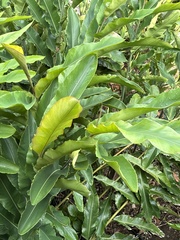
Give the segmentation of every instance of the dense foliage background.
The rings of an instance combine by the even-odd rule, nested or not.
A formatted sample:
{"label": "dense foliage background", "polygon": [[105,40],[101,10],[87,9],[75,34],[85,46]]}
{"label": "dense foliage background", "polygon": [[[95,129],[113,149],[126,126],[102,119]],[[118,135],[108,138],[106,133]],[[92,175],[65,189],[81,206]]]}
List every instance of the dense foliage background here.
{"label": "dense foliage background", "polygon": [[[0,239],[20,240],[65,239],[69,240],[82,239],[122,239],[126,240],[139,239],[141,234],[146,232],[163,237],[163,233],[158,226],[158,221],[165,212],[177,217],[176,207],[179,202],[180,117],[180,93],[179,82],[180,60],[180,3],[175,1],[157,0],[94,0],[88,1],[76,0],[72,1],[64,0],[1,0],[0,18],[0,138]],[[179,222],[168,222],[170,227],[180,230]]]}

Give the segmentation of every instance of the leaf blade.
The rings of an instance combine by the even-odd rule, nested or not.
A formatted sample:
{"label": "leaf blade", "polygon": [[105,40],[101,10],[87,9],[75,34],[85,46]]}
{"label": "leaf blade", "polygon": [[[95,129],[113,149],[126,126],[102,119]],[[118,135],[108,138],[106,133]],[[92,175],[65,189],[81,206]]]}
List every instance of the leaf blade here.
{"label": "leaf blade", "polygon": [[60,174],[60,170],[55,168],[53,165],[49,165],[49,166],[42,168],[35,176],[30,189],[30,200],[32,205],[34,205],[38,204],[41,200],[45,198],[50,191],[51,191],[57,180]]}
{"label": "leaf blade", "polygon": [[41,155],[44,149],[61,134],[62,134],[65,128],[71,126],[72,122],[73,119],[78,117],[82,109],[81,105],[80,105],[78,100],[70,96],[61,99],[53,105],[51,109],[47,112],[42,120],[32,141],[32,149],[40,155]]}

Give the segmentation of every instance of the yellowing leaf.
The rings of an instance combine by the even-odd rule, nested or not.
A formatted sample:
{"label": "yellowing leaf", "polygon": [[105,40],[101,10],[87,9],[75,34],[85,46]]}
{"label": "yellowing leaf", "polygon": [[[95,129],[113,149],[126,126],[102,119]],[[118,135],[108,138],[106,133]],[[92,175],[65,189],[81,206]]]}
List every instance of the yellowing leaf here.
{"label": "yellowing leaf", "polygon": [[21,68],[22,68],[28,79],[33,90],[33,86],[29,72],[26,62],[26,61],[23,50],[20,46],[7,44],[3,43],[2,44],[2,45],[16,60],[19,64]]}
{"label": "yellowing leaf", "polygon": [[79,115],[82,110],[82,108],[79,102],[76,98],[69,96],[61,99],[53,105],[49,111],[47,112],[42,120],[32,141],[32,149],[40,155],[42,154],[46,147],[60,135],[63,134],[64,130],[66,127],[70,127],[72,123],[72,120],[79,117]]}

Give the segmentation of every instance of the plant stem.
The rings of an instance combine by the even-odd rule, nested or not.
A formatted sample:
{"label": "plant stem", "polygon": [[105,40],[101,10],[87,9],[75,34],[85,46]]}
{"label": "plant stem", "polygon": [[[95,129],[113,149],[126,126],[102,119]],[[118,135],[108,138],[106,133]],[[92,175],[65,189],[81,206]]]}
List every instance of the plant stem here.
{"label": "plant stem", "polygon": [[127,201],[115,212],[106,224],[107,227],[113,220],[122,209],[127,205],[128,201]]}
{"label": "plant stem", "polygon": [[126,146],[117,153],[113,156],[117,156],[121,153],[132,145],[134,144],[130,144]]}

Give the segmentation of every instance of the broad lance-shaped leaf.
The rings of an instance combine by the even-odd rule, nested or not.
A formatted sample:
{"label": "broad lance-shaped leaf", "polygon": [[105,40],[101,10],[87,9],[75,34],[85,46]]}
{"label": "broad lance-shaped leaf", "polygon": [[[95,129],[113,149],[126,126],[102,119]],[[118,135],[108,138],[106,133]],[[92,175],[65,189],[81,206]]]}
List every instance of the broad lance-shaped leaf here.
{"label": "broad lance-shaped leaf", "polygon": [[19,212],[20,212],[18,204],[19,204],[21,196],[20,195],[17,191],[17,189],[13,186],[12,185],[8,178],[6,174],[0,174],[0,190],[1,188],[0,195],[0,202],[3,207],[9,212],[15,216],[19,216]]}
{"label": "broad lance-shaped leaf", "polygon": [[[105,122],[103,121],[110,122],[122,120],[124,121],[135,118],[136,117],[144,114],[150,112],[161,109],[167,108],[172,106],[176,106],[180,105],[180,88],[176,88],[178,89],[174,89],[167,91],[169,92],[164,92],[160,94],[151,101],[150,103],[141,105],[142,104],[136,104],[134,107],[122,109],[121,111],[115,113],[111,113],[105,114],[104,115],[101,119],[98,119],[98,123]],[[97,120],[96,120],[92,123],[96,123]]]}
{"label": "broad lance-shaped leaf", "polygon": [[69,96],[61,99],[53,105],[51,109],[46,113],[42,120],[32,141],[32,149],[40,155],[42,155],[42,154],[46,147],[60,135],[63,134],[65,128],[71,126],[73,119],[78,118],[82,110],[82,108],[78,100],[73,97]]}
{"label": "broad lance-shaped leaf", "polygon": [[92,80],[89,85],[93,85],[101,83],[117,83],[128,87],[132,89],[134,89],[140,92],[144,93],[144,90],[136,83],[132,81],[131,81],[124,77],[119,75],[113,75],[109,74],[107,75],[103,75],[97,76],[99,75],[94,76]]}
{"label": "broad lance-shaped leaf", "polygon": [[1,155],[8,160],[9,160],[16,165],[19,163],[18,154],[17,155],[18,151],[18,147],[19,143],[18,144],[16,140],[14,139],[16,138],[10,137],[6,139],[2,139],[0,140],[1,150]]}
{"label": "broad lance-shaped leaf", "polygon": [[30,93],[25,91],[16,91],[12,92],[0,90],[0,109],[9,109],[15,112],[19,112],[20,113],[30,109],[35,103],[36,101],[35,97]]}
{"label": "broad lance-shaped leaf", "polygon": [[141,209],[141,211],[145,218],[147,222],[151,222],[152,220],[152,216],[160,217],[159,216],[160,212],[156,204],[151,202],[153,201],[152,200],[149,193],[150,189],[150,188],[147,181],[146,173],[138,169],[137,174],[138,172],[139,186],[139,194],[141,198],[141,202],[140,203],[142,211]]}
{"label": "broad lance-shaped leaf", "polygon": [[47,225],[42,225],[39,230],[39,240],[59,240],[60,238],[56,236],[56,232],[52,225],[50,224],[45,224]]}
{"label": "broad lance-shaped leaf", "polygon": [[135,194],[130,190],[129,190],[125,184],[120,184],[122,183],[115,181],[117,180],[112,180],[106,177],[107,176],[100,175],[96,175],[98,176],[94,176],[94,178],[106,185],[106,186],[114,188],[115,190],[120,192],[121,194],[132,202],[136,204],[140,204],[139,203],[136,197],[135,198]]}
{"label": "broad lance-shaped leaf", "polygon": [[23,235],[29,231],[38,223],[40,219],[45,213],[47,209],[50,197],[48,196],[41,201],[41,202],[36,205],[35,206],[31,205],[30,201],[28,201],[24,211],[21,216],[20,220],[18,224],[18,231],[20,235]]}
{"label": "broad lance-shaped leaf", "polygon": [[[4,74],[4,73],[9,71],[10,69],[14,69],[18,67],[19,66],[18,62],[14,59],[9,59],[11,60],[8,60],[4,62],[0,63],[0,74]],[[45,56],[37,55],[32,55],[30,56],[26,56],[25,58],[27,63],[34,63],[36,61],[40,61],[45,58],[43,57]]]}
{"label": "broad lance-shaped leaf", "polygon": [[86,186],[79,182],[80,181],[69,179],[61,178],[56,182],[55,187],[62,188],[64,190],[68,189],[74,191],[75,191],[84,196],[87,197],[90,195],[90,191],[88,190]]}
{"label": "broad lance-shaped leaf", "polygon": [[139,144],[142,143],[147,140],[151,142],[151,144],[165,153],[174,154],[180,153],[180,134],[179,134],[171,128],[165,125],[162,125],[156,122],[149,119],[143,119],[143,120],[136,124],[132,125],[128,123],[121,121],[118,122],[117,125],[122,134],[130,141],[133,143]]}
{"label": "broad lance-shaped leaf", "polygon": [[45,58],[43,62],[48,66],[52,67],[53,63],[53,60],[51,52],[47,47],[46,42],[42,40],[42,39],[38,33],[37,35],[37,31],[33,28],[31,28],[26,31],[27,39],[27,41],[33,43],[36,47],[39,53],[40,54],[44,56],[45,56]]}
{"label": "broad lance-shaped leaf", "polygon": [[0,123],[0,138],[7,138],[11,136],[15,133],[16,130],[13,126]]}
{"label": "broad lance-shaped leaf", "polygon": [[162,4],[158,7],[155,9],[153,13],[157,14],[155,13],[157,13],[169,11],[175,10],[179,10],[180,8],[180,3],[176,2],[178,3],[168,3]]}
{"label": "broad lance-shaped leaf", "polygon": [[106,226],[106,224],[111,215],[111,200],[112,202],[111,196],[108,196],[104,201],[104,198],[100,206],[100,210],[99,215],[97,221],[97,227],[96,234],[101,240],[101,237],[103,234],[105,230]]}
{"label": "broad lance-shaped leaf", "polygon": [[14,174],[18,173],[19,169],[19,167],[11,161],[4,158],[5,157],[0,156],[0,173]]}
{"label": "broad lance-shaped leaf", "polygon": [[28,0],[26,1],[30,10],[31,15],[32,13],[33,19],[34,19],[43,26],[45,27],[48,26],[48,25],[43,16],[44,12],[42,8],[41,8],[36,0]]}
{"label": "broad lance-shaped leaf", "polygon": [[118,9],[120,8],[120,6],[126,3],[126,0],[114,0],[108,1],[110,0],[104,0],[103,3],[104,1],[105,8],[104,13],[107,18],[109,16]]}
{"label": "broad lance-shaped leaf", "polygon": [[180,4],[178,3],[170,3],[166,4],[161,4],[161,6],[156,8],[146,9],[142,9],[134,11],[134,13],[127,18],[118,18],[110,22],[106,25],[102,31],[96,34],[96,37],[102,37],[110,33],[111,32],[115,31],[121,27],[135,21],[140,20],[150,15],[168,11],[176,10],[180,9]]}
{"label": "broad lance-shaped leaf", "polygon": [[94,38],[94,34],[96,33],[104,18],[104,5],[102,0],[92,0],[89,2],[89,6],[84,19],[83,20],[81,26],[79,39],[78,41],[80,45],[83,42],[93,42]]}
{"label": "broad lance-shaped leaf", "polygon": [[[24,80],[28,80],[27,76],[24,72],[24,71],[19,69],[17,70],[11,71],[10,73],[2,75],[2,77],[0,74],[0,84],[5,83],[15,83],[20,82]],[[34,77],[36,73],[37,72],[31,71],[29,71],[29,74],[30,78]]]}
{"label": "broad lance-shaped leaf", "polygon": [[7,33],[0,36],[0,48],[2,47],[2,43],[4,43],[8,44],[12,43],[18,39],[23,33],[27,31],[27,30],[31,25],[33,23],[29,23],[29,24],[25,26],[25,27],[20,30],[12,32]]}
{"label": "broad lance-shaped leaf", "polygon": [[94,150],[95,146],[97,141],[92,138],[84,138],[84,139],[77,141],[70,140],[66,141],[55,149],[48,149],[45,153],[43,157],[44,158],[40,158],[37,160],[37,164],[35,166],[36,169],[39,169],[43,167],[44,166],[51,164],[60,159],[64,156],[69,154],[73,152],[74,151],[81,149],[86,149],[90,151]]}
{"label": "broad lance-shaped leaf", "polygon": [[87,131],[92,134],[96,135],[97,134],[109,132],[116,132],[120,131],[124,136],[126,138],[132,143],[136,144],[140,144],[146,141],[147,140],[151,142],[151,144],[165,153],[174,154],[180,153],[180,135],[176,131],[169,127],[158,123],[149,119],[144,119],[139,122],[133,125],[127,122],[121,121],[114,122],[107,120],[107,122],[101,123],[97,126],[91,123],[87,128]]}
{"label": "broad lance-shaped leaf", "polygon": [[[62,211],[57,210],[52,206],[51,205],[47,214],[46,213],[46,218],[59,233],[65,238],[62,239],[73,240],[78,240],[77,232],[72,228],[71,223],[69,218],[62,213]],[[60,238],[59,236],[58,239]]]}
{"label": "broad lance-shaped leaf", "polygon": [[52,29],[53,33],[57,34],[59,33],[60,23],[60,17],[58,13],[58,9],[55,6],[53,1],[45,0],[40,0],[39,3],[38,3],[43,10],[45,19],[49,24],[50,28]]}
{"label": "broad lance-shaped leaf", "polygon": [[75,11],[71,6],[68,10],[68,14],[67,21],[68,19],[66,31],[67,35],[67,43],[69,48],[71,48],[77,45],[78,43],[78,38],[80,31],[80,22],[78,17]]}
{"label": "broad lance-shaped leaf", "polygon": [[97,68],[97,56],[95,55],[89,54],[91,55],[86,56],[83,58],[78,62],[72,65],[71,65],[60,74],[58,78],[58,89],[55,96],[50,103],[48,107],[52,105],[52,104],[60,99],[60,98],[68,96],[72,96],[78,99],[80,98],[85,90],[89,84],[91,80],[94,75]]}
{"label": "broad lance-shaped leaf", "polygon": [[56,79],[61,72],[64,71],[65,67],[64,69],[63,65],[57,65],[59,66],[55,66],[47,70],[47,73],[45,77],[40,79],[36,85],[35,86],[35,93],[37,98],[39,98],[41,94],[45,91],[54,79]]}
{"label": "broad lance-shaped leaf", "polygon": [[83,195],[82,195],[75,191],[73,191],[73,198],[78,211],[81,212],[85,211],[84,210],[84,202]]}
{"label": "broad lance-shaped leaf", "polygon": [[[169,180],[165,175],[164,173],[159,170],[151,164],[148,166],[144,166],[144,160],[143,158],[140,162],[140,159],[132,156],[133,155],[127,154],[122,154],[122,156],[123,156],[130,162],[134,165],[140,167],[138,168],[142,169],[142,172],[145,172],[152,176],[159,184],[160,180],[169,187],[171,187],[170,181]],[[160,151],[158,150],[154,147],[153,147],[158,153],[158,155]]]}
{"label": "broad lance-shaped leaf", "polygon": [[3,225],[5,229],[8,229],[8,233],[11,234],[11,237],[14,233],[17,234],[17,225],[18,224],[14,223],[14,217],[11,213],[6,210],[0,205],[0,223],[1,229],[2,231],[2,227]]}
{"label": "broad lance-shaped leaf", "polygon": [[96,152],[97,157],[101,158],[111,167],[118,173],[129,188],[132,192],[137,192],[138,190],[138,180],[137,175],[132,165],[131,164],[125,157],[121,156],[112,156],[114,157],[105,156],[102,147],[97,147]]}
{"label": "broad lance-shaped leaf", "polygon": [[49,192],[51,191],[57,180],[60,174],[60,170],[58,169],[53,165],[49,165],[41,169],[35,176],[30,189],[30,196],[31,204],[34,205],[38,204],[42,199],[46,197]]}
{"label": "broad lance-shaped leaf", "polygon": [[164,235],[164,233],[155,225],[151,223],[147,223],[141,218],[136,218],[138,217],[133,218],[127,215],[121,215],[116,217],[113,219],[122,225],[125,226],[132,226],[132,227],[134,226],[142,230],[149,231],[159,236],[163,237]]}
{"label": "broad lance-shaped leaf", "polygon": [[166,49],[170,49],[173,47],[168,43],[166,42],[156,38],[145,38],[132,42],[127,42],[122,38],[119,36],[108,35],[100,40],[99,42],[87,43],[79,45],[69,50],[64,63],[63,66],[66,67],[73,63],[78,61],[85,56],[91,54],[95,54],[99,56],[101,56],[105,54],[114,50],[117,50],[125,48],[135,47],[139,46],[140,47],[161,47]]}
{"label": "broad lance-shaped leaf", "polygon": [[84,219],[82,227],[82,236],[86,239],[91,239],[91,237],[94,231],[95,231],[97,218],[98,218],[99,206],[99,198],[97,194],[93,192],[88,199],[86,205],[84,209]]}

